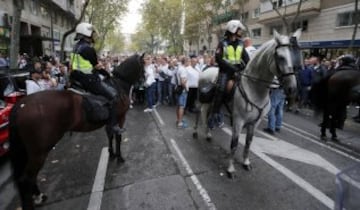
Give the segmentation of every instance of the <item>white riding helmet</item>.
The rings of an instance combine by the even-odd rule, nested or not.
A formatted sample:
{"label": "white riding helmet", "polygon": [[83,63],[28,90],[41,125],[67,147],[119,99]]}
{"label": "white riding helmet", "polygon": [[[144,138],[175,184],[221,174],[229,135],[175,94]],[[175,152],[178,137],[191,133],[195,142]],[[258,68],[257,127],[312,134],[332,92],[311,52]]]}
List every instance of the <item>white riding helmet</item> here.
{"label": "white riding helmet", "polygon": [[91,38],[94,31],[96,34],[96,31],[93,25],[92,24],[83,22],[84,23],[81,23],[76,26],[76,30],[75,30],[77,34],[80,34],[90,38],[90,36]]}
{"label": "white riding helmet", "polygon": [[227,23],[226,28],[226,30],[233,34],[237,32],[236,31],[240,28],[241,30],[245,30],[245,28],[243,24],[242,24],[240,20],[231,20]]}

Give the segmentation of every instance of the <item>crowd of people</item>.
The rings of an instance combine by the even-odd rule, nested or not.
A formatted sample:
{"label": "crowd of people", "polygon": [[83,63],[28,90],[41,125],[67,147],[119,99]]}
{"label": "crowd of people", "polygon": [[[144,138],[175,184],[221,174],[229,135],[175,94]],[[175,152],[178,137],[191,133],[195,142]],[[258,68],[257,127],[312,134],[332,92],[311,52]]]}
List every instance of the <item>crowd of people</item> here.
{"label": "crowd of people", "polygon": [[[224,101],[225,96],[234,82],[234,73],[242,71],[256,50],[249,37],[242,38],[242,33],[246,28],[237,20],[232,20],[228,22],[224,40],[221,40],[214,55],[207,54],[186,56],[154,55],[146,54],[144,58],[145,71],[144,79],[135,84],[130,92],[131,103],[130,108],[135,104],[147,103],[144,112],[151,112],[158,106],[166,105],[171,106],[176,106],[176,125],[180,128],[187,128],[187,123],[184,117],[184,113],[195,113],[199,112],[197,105],[199,81],[200,73],[210,67],[219,66],[219,71],[213,105],[212,116],[220,116],[216,122],[217,126],[223,125],[223,114],[221,110],[221,105]],[[93,69],[100,69],[106,71],[110,74],[127,56],[106,56],[99,59],[93,47],[94,41],[93,36],[95,32],[91,24],[82,23],[77,26],[75,39],[78,41],[71,56],[67,62],[61,63],[58,58],[46,56],[30,60],[27,54],[19,55],[18,68],[29,68],[30,77],[26,82],[26,91],[28,95],[39,91],[52,89],[61,90],[69,86],[71,80],[78,81],[89,91],[96,94],[103,95],[111,101],[115,103],[117,95],[107,87],[93,75]],[[298,84],[299,94],[296,112],[301,109],[310,107],[309,92],[312,85],[326,76],[340,70],[347,68],[358,69],[358,65],[355,65],[355,59],[350,55],[346,55],[332,60],[321,59],[315,56],[305,58],[303,67],[298,73]],[[270,95],[272,105],[269,114],[268,126],[264,130],[272,135],[281,128],[283,111],[286,98],[280,86],[271,86]],[[0,53],[0,69],[9,63]],[[356,119],[360,121],[360,112]],[[73,70],[70,75],[69,69]]]}

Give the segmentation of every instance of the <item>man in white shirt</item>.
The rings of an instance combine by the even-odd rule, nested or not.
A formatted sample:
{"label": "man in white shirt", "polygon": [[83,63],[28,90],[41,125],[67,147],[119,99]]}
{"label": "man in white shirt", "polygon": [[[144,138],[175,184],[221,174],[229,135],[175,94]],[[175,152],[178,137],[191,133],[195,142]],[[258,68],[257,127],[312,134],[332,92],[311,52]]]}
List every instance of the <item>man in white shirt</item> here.
{"label": "man in white shirt", "polygon": [[181,87],[181,91],[177,93],[177,104],[176,115],[177,119],[176,123],[178,128],[185,128],[187,127],[187,123],[183,119],[185,106],[186,106],[187,97],[189,88],[188,83],[188,73],[186,69],[190,64],[190,58],[186,57],[182,58],[181,63],[182,64],[179,68],[176,74],[176,86]]}
{"label": "man in white shirt", "polygon": [[194,112],[194,113],[198,111],[196,108],[195,104],[197,97],[198,87],[200,70],[196,68],[198,61],[196,57],[192,57],[191,60],[191,65],[186,68],[188,73],[188,82],[189,90],[187,99],[186,110],[188,110],[190,112]]}
{"label": "man in white shirt", "polygon": [[250,58],[252,58],[253,54],[255,53],[256,49],[252,44],[252,41],[250,37],[245,37],[244,39],[244,43],[245,49],[247,52]]}
{"label": "man in white shirt", "polygon": [[28,95],[41,91],[45,90],[44,88],[39,82],[42,77],[41,63],[40,62],[36,62],[32,68],[30,70],[30,79],[25,81],[26,85],[26,91],[27,95]]}

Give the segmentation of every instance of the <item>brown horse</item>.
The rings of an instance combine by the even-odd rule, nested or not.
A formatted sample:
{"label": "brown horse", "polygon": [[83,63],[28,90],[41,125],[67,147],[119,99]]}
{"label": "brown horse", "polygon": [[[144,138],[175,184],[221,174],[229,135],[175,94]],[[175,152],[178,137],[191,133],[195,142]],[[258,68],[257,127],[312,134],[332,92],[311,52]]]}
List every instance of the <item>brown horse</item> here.
{"label": "brown horse", "polygon": [[325,141],[327,140],[326,133],[326,129],[329,128],[331,135],[331,140],[338,141],[336,132],[336,128],[342,128],[346,117],[346,106],[351,102],[360,102],[360,70],[343,70],[332,74],[330,74],[318,82],[313,85],[310,92],[311,100],[317,112],[322,112],[323,118],[321,125],[321,139]]}
{"label": "brown horse", "polygon": [[[64,135],[66,131],[85,132],[94,130],[106,125],[106,131],[109,142],[109,153],[114,158],[113,145],[112,141],[115,135],[116,143],[116,155],[119,161],[124,161],[121,154],[120,147],[122,135],[112,132],[111,125],[107,125],[108,121],[108,114],[104,116],[108,109],[103,107],[104,101],[95,97],[84,96],[68,90],[64,91],[45,91],[30,95],[17,102],[13,107],[10,118],[10,158],[12,163],[14,179],[17,185],[19,191],[23,210],[34,209],[34,204],[41,204],[46,199],[45,195],[41,193],[37,185],[37,176],[44,163],[49,152]],[[143,57],[136,54],[128,58],[118,67],[113,72],[114,76],[106,79],[105,82],[113,86],[118,92],[120,102],[117,107],[118,121],[120,128],[123,128],[126,114],[129,108],[130,100],[128,96],[131,85],[138,81],[144,74],[143,61]],[[100,113],[100,117],[95,115]]]}

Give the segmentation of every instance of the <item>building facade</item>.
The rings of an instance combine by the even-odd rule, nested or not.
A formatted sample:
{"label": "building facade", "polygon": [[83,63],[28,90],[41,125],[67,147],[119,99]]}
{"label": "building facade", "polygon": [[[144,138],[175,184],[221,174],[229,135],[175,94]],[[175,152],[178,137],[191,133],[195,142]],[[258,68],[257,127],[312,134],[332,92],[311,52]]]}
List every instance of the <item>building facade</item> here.
{"label": "building facade", "polygon": [[[299,41],[302,48],[306,54],[318,55],[329,58],[345,53],[350,45],[354,29],[355,15],[354,17],[355,5],[355,0],[303,0],[297,17],[295,21],[293,20],[298,10],[299,0],[244,0],[241,6],[237,5],[235,1],[228,0],[231,4],[231,11],[243,11],[241,12],[227,12],[228,16],[226,16],[220,24],[223,29],[227,20],[234,19],[240,19],[248,27],[248,35],[252,38],[254,46],[258,46],[272,38],[273,29],[276,29],[279,33],[286,34],[296,30],[298,28],[302,28],[303,32]],[[214,39],[210,45],[209,53],[213,52],[218,42],[217,36],[213,36]],[[358,32],[353,46],[357,49],[360,49],[360,35]],[[275,10],[274,7],[286,18],[289,26],[285,27],[283,20]],[[205,36],[199,39],[199,45]],[[216,16],[213,20],[220,20]],[[220,16],[224,17],[224,11]]]}
{"label": "building facade", "polygon": [[[21,14],[20,35],[20,53],[26,53],[31,56],[52,55],[58,55],[60,51],[60,44],[64,33],[69,30],[80,16],[82,5],[81,0],[24,0],[24,7]],[[12,0],[1,0],[0,15],[0,51],[1,51],[7,54],[10,46],[10,38],[13,8]],[[72,50],[73,40],[73,35],[68,37],[65,43],[65,51],[69,52]]]}

